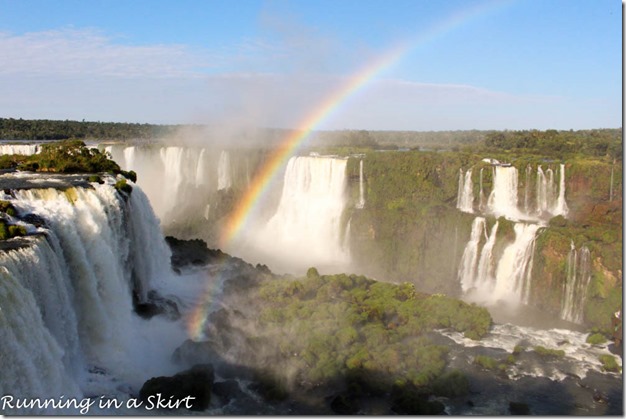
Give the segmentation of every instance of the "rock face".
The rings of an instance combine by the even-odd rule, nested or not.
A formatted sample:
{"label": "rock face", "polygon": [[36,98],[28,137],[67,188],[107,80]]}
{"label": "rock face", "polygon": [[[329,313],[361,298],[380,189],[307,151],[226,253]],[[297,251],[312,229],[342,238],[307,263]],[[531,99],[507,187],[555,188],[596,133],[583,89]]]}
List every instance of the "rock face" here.
{"label": "rock face", "polygon": [[213,367],[209,364],[197,364],[190,369],[179,373],[171,377],[162,376],[160,377],[154,377],[145,382],[140,391],[139,396],[140,400],[147,405],[154,405],[157,398],[175,403],[178,401],[188,400],[188,403],[182,403],[180,407],[195,411],[202,411],[208,408],[211,400],[211,391],[214,379],[214,374]]}

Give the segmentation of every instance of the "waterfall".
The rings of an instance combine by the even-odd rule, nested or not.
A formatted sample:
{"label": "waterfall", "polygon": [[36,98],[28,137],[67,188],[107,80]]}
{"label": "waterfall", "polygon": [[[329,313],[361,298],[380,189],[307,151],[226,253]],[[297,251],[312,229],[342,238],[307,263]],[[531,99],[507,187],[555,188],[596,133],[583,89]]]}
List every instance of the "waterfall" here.
{"label": "waterfall", "polygon": [[512,219],[519,219],[522,215],[518,209],[518,198],[517,194],[518,188],[518,172],[516,168],[512,166],[505,167],[501,166],[494,167],[493,187],[488,200],[488,208],[496,217],[503,216]]}
{"label": "waterfall", "polygon": [[363,170],[363,161],[361,158],[359,166],[359,200],[356,206],[357,209],[363,209],[365,205],[364,191]]}
{"label": "waterfall", "polygon": [[546,200],[547,200],[546,204],[548,211],[553,212],[554,207],[556,199],[556,194],[554,182],[554,171],[549,167],[546,171],[547,180],[546,183]]}
{"label": "waterfall", "polygon": [[32,155],[40,152],[40,146],[36,144],[0,144],[0,155]]}
{"label": "waterfall", "polygon": [[472,178],[471,177],[472,173],[472,169],[470,167],[464,175],[462,170],[460,168],[459,177],[459,186],[457,200],[457,208],[464,212],[473,213],[473,203],[474,199]]}
{"label": "waterfall", "polygon": [[217,189],[220,190],[228,189],[232,186],[231,175],[231,171],[230,154],[226,151],[222,151],[220,155],[218,166],[218,184]]}
{"label": "waterfall", "polygon": [[565,165],[560,163],[560,172],[559,191],[555,210],[553,211],[553,215],[561,215],[566,217],[569,211],[567,204],[565,200]]}
{"label": "waterfall", "polygon": [[479,174],[479,210],[481,213],[485,211],[486,207],[485,198],[483,187],[483,168],[481,167]]}
{"label": "waterfall", "polygon": [[571,248],[567,262],[567,274],[563,289],[563,296],[560,317],[565,320],[580,324],[583,322],[583,308],[591,278],[591,257],[589,249],[584,245],[577,251],[573,242],[571,242]]}
{"label": "waterfall", "polygon": [[496,237],[499,223],[500,222],[496,221],[484,246],[483,246],[478,264],[475,283],[475,287],[477,288],[477,292],[481,294],[490,293],[493,287],[495,275],[494,274],[494,262],[492,252],[496,241]]}
{"label": "waterfall", "polygon": [[463,291],[466,292],[474,286],[476,269],[478,258],[478,253],[479,243],[485,232],[485,219],[482,217],[476,217],[473,222],[470,237],[462,256],[458,275],[461,285]]}
{"label": "waterfall", "polygon": [[496,274],[496,282],[491,299],[493,301],[504,301],[512,303],[527,303],[530,290],[530,283],[532,272],[532,262],[534,250],[534,246],[536,234],[540,226],[535,224],[516,223],[514,226],[515,236],[515,241],[506,247],[498,263]]}
{"label": "waterfall", "polygon": [[[459,272],[459,278],[463,292],[467,294],[471,294],[470,299],[483,300],[488,297],[494,285],[494,263],[492,253],[496,240],[496,236],[499,222],[496,222],[487,236],[487,228],[485,219],[477,216],[472,225],[472,230],[471,235],[462,257]],[[486,241],[480,250],[480,245],[484,235]]]}
{"label": "waterfall", "polygon": [[205,153],[205,149],[202,148],[199,155],[198,159],[198,163],[195,170],[195,186],[200,187],[207,184],[206,173]]}
{"label": "waterfall", "polygon": [[262,228],[255,235],[255,246],[257,253],[264,253],[262,260],[272,259],[294,264],[285,269],[298,269],[312,266],[345,265],[349,260],[349,255],[343,247],[341,217],[346,204],[346,159],[326,157],[292,157],[287,164],[282,193],[276,212]]}
{"label": "waterfall", "polygon": [[[135,166],[135,147],[133,146],[129,146],[131,147],[126,147],[123,152],[124,159],[123,161],[124,166],[128,168],[134,168]],[[127,170],[131,170],[133,169],[129,169]]]}
{"label": "waterfall", "polygon": [[536,192],[537,212],[540,215],[545,212],[548,208],[547,184],[547,180],[540,164],[537,168],[537,188]]}
{"label": "waterfall", "polygon": [[524,205],[524,210],[525,214],[530,214],[530,193],[532,168],[529,163],[526,168],[525,184]]}
{"label": "waterfall", "polygon": [[16,397],[82,397],[82,388],[89,385],[87,378],[88,367],[95,366],[135,385],[150,373],[138,360],[129,358],[139,350],[146,359],[146,349],[135,337],[131,291],[135,284],[144,292],[168,280],[172,274],[169,266],[170,252],[160,232],[157,220],[140,188],[135,186],[127,202],[112,187],[113,179],[108,177],[104,185],[92,184],[94,188],[71,188],[65,191],[53,189],[14,190],[12,202],[20,214],[35,213],[46,221],[45,227],[34,228],[41,234],[24,238],[28,246],[0,252],[0,334],[3,343],[0,347],[3,370],[0,380],[0,394],[11,394]]}

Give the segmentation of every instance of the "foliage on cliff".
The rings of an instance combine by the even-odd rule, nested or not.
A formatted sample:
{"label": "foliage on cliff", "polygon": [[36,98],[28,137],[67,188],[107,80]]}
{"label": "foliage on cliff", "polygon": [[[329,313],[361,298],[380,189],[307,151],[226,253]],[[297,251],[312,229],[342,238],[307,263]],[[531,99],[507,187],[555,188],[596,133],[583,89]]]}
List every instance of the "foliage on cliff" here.
{"label": "foliage on cliff", "polygon": [[321,276],[312,268],[305,278],[275,278],[261,283],[259,289],[249,296],[250,305],[261,308],[252,328],[258,336],[252,340],[271,342],[280,371],[298,371],[299,381],[313,385],[359,376],[382,392],[390,391],[392,384],[408,384],[420,387],[431,385],[442,373],[446,364],[447,347],[433,343],[427,335],[436,328],[451,328],[473,339],[479,339],[487,333],[491,325],[491,318],[486,309],[444,296],[418,293],[410,283],[396,284],[375,281],[364,276],[344,275]]}

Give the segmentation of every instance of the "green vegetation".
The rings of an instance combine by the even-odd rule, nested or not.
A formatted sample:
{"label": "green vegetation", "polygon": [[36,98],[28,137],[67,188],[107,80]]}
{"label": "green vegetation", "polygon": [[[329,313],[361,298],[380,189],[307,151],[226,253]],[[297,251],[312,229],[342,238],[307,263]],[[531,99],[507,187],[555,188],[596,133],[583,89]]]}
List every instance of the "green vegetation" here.
{"label": "green vegetation", "polygon": [[603,334],[599,333],[593,333],[595,334],[591,334],[587,337],[586,342],[593,345],[606,343],[607,339],[606,338]]}
{"label": "green vegetation", "polygon": [[7,240],[14,237],[19,236],[25,236],[27,232],[23,226],[17,225],[9,225],[5,220],[0,218],[0,240]]}
{"label": "green vegetation", "polygon": [[263,282],[251,297],[262,308],[254,328],[258,333],[256,340],[270,341],[286,364],[277,370],[298,370],[302,380],[316,385],[342,377],[367,392],[388,392],[393,384],[406,384],[420,388],[433,388],[443,392],[448,383],[452,387],[446,392],[461,393],[467,389],[467,380],[457,372],[442,376],[446,363],[447,347],[433,343],[427,334],[434,329],[449,328],[463,333],[470,338],[479,339],[487,333],[492,320],[486,309],[443,296],[420,294],[410,283],[396,284],[379,282],[357,275],[320,275],[311,267],[306,277],[297,279],[279,278]]}
{"label": "green vegetation", "polygon": [[605,371],[615,372],[619,372],[622,370],[621,369],[613,355],[603,354],[605,355],[600,355],[599,359],[601,362]]}
{"label": "green vegetation", "polygon": [[16,216],[17,212],[15,208],[12,203],[8,201],[0,200],[0,212],[6,213],[7,215],[12,216]]}
{"label": "green vegetation", "polygon": [[482,367],[489,370],[494,370],[494,371],[498,369],[498,361],[495,359],[491,357],[483,355],[477,355],[474,360],[474,363],[481,366]]}
{"label": "green vegetation", "polygon": [[0,118],[0,139],[7,140],[28,140],[32,141],[45,140],[90,139],[115,139],[119,140],[130,139],[151,139],[170,135],[179,127],[171,125],[152,125],[148,124],[93,122],[42,120],[28,120],[8,118]]}
{"label": "green vegetation", "polygon": [[565,356],[565,352],[562,350],[553,349],[549,349],[539,345],[534,347],[534,351],[538,354],[543,357],[552,357],[561,358]]}
{"label": "green vegetation", "polygon": [[132,186],[128,184],[126,179],[121,179],[116,182],[114,186],[116,190],[130,194],[132,191]]}

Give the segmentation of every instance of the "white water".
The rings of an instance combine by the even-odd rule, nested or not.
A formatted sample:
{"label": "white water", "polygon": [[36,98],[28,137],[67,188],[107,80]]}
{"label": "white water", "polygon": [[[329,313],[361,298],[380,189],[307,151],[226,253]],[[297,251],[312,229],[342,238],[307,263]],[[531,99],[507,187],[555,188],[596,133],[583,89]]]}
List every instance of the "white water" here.
{"label": "white water", "polygon": [[204,209],[210,202],[212,193],[217,190],[217,165],[213,165],[211,158],[204,148],[196,149],[186,147],[170,146],[151,148],[133,146],[113,145],[104,148],[124,170],[133,170],[138,174],[137,183],[145,192],[149,199],[154,211],[165,226],[186,217],[184,211],[191,204],[197,204],[197,208],[193,207],[192,211],[202,214]]}
{"label": "white water", "polygon": [[0,144],[0,155],[11,155],[15,154],[20,155],[32,155],[38,153],[40,150],[40,146],[36,144]]}
{"label": "white water", "polygon": [[587,295],[589,285],[591,281],[591,257],[589,249],[584,245],[578,251],[572,241],[567,263],[567,276],[563,290],[562,305],[560,315],[562,319],[578,324],[582,324],[584,315],[583,308]]}
{"label": "white water", "polygon": [[496,274],[496,282],[493,293],[490,297],[491,301],[503,301],[515,304],[521,302],[527,304],[529,295],[532,275],[532,262],[534,250],[534,246],[536,234],[540,226],[535,224],[516,223],[514,226],[515,234],[515,240],[504,250],[503,254],[498,263]]}
{"label": "white water", "polygon": [[560,163],[560,173],[559,192],[556,204],[556,208],[553,212],[553,215],[561,215],[566,217],[569,211],[565,198],[565,165]]}
{"label": "white water", "polygon": [[251,232],[252,259],[257,259],[279,270],[300,271],[312,266],[321,267],[329,266],[342,267],[349,263],[349,255],[343,247],[342,213],[346,205],[346,159],[327,157],[307,157],[291,157],[287,165],[281,198],[275,213],[256,233]]}
{"label": "white water", "polygon": [[493,174],[493,187],[488,199],[488,210],[497,217],[504,216],[509,219],[518,220],[523,216],[518,208],[518,198],[517,194],[518,188],[518,173],[515,167],[509,167],[495,166]]}
{"label": "white water", "polygon": [[359,209],[363,209],[365,205],[364,190],[364,186],[363,165],[363,160],[360,160],[359,167],[359,199],[357,205],[356,203],[356,208]]}
{"label": "white water", "polygon": [[[558,196],[553,172],[550,168],[544,173],[542,166],[537,166],[536,195],[536,207],[531,208],[530,196],[532,168],[528,165],[525,171],[524,200],[522,210],[518,201],[518,170],[513,166],[493,166],[493,185],[485,208],[479,203],[479,211],[481,215],[474,220],[471,233],[459,266],[458,274],[461,287],[467,299],[488,304],[495,304],[503,301],[511,304],[528,303],[532,276],[532,261],[535,237],[540,227],[545,224],[546,219],[558,215],[566,216],[568,212],[565,196],[565,166],[561,163]],[[509,220],[515,221],[515,240],[507,245],[499,259],[494,261],[493,249],[496,242],[497,222],[487,238],[484,215],[503,216]],[[460,169],[457,206],[461,211],[470,212],[471,181],[468,185],[468,178],[471,173],[471,169],[464,174]],[[482,197],[482,170],[481,168],[480,191]],[[484,232],[486,241],[480,240]]]}
{"label": "white water", "polygon": [[457,208],[464,212],[470,213],[474,213],[473,206],[474,198],[473,189],[472,174],[472,170],[470,167],[464,175],[462,170],[460,168],[459,175],[459,190],[457,202]]}
{"label": "white water", "polygon": [[[127,203],[110,187],[114,180],[108,177],[105,185],[92,184],[95,189],[73,188],[65,192],[54,189],[17,190],[12,201],[20,213],[35,213],[46,219],[47,227],[38,229],[46,235],[29,237],[30,246],[16,250],[0,252],[0,324],[2,371],[0,378],[0,394],[11,394],[19,398],[83,397],[94,394],[119,394],[128,391],[136,392],[146,379],[152,376],[173,373],[174,369],[169,360],[172,349],[186,337],[180,325],[155,318],[149,321],[139,319],[132,311],[131,290],[133,286],[133,276],[143,295],[150,289],[172,290],[173,275],[169,266],[170,252],[160,232],[157,220],[140,188],[135,185]],[[35,410],[15,413],[63,413],[58,410],[39,411]],[[89,373],[95,366],[101,373]],[[122,383],[129,390],[120,390]]]}
{"label": "white water", "polygon": [[479,243],[485,232],[485,219],[482,217],[477,217],[473,220],[470,238],[464,250],[461,260],[459,271],[459,278],[463,291],[466,292],[473,288],[476,281],[476,268],[478,260],[479,248]]}
{"label": "white water", "polygon": [[[520,345],[531,351],[535,346],[542,346],[549,349],[563,350],[565,354],[564,359],[556,363],[548,363],[525,365],[524,363],[512,365],[507,368],[506,373],[510,379],[518,379],[525,376],[536,377],[547,377],[553,380],[561,380],[572,374],[584,378],[590,370],[603,373],[602,364],[599,359],[600,355],[611,355],[607,347],[609,343],[602,345],[593,345],[585,343],[588,334],[566,329],[549,329],[547,330],[508,324],[495,324],[488,335],[479,341],[466,338],[460,333],[449,330],[443,330],[439,332],[466,347],[474,347],[478,346],[501,349],[509,353],[513,352],[516,345]],[[615,356],[617,363],[621,366],[621,357]]]}
{"label": "white water", "polygon": [[218,166],[218,185],[217,189],[222,190],[230,188],[232,186],[231,173],[230,154],[226,151],[222,151],[220,155]]}

